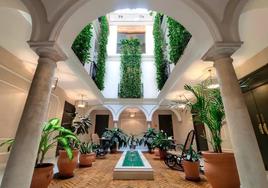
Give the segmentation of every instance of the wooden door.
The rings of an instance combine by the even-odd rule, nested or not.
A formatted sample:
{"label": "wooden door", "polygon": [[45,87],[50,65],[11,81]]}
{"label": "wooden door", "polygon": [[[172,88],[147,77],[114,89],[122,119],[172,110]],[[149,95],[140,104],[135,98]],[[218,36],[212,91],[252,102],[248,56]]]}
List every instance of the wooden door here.
{"label": "wooden door", "polygon": [[95,133],[98,134],[99,137],[102,137],[102,135],[106,130],[108,128],[109,122],[109,115],[96,115],[95,128]]}
{"label": "wooden door", "polygon": [[266,133],[265,128],[265,123],[267,128],[268,128],[268,98],[268,84],[266,84],[249,91],[244,94],[246,103],[247,105],[250,116],[255,133],[261,153],[266,170],[268,170],[268,146],[267,148],[268,142],[268,133]]}
{"label": "wooden door", "polygon": [[160,115],[158,116],[159,120],[159,130],[163,130],[166,134],[167,133],[168,136],[173,136],[173,130],[172,115]]}

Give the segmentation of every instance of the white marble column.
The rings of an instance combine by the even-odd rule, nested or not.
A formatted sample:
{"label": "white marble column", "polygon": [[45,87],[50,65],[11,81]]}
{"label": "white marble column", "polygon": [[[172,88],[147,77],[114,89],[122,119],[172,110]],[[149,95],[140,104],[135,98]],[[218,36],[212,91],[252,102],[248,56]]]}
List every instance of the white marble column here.
{"label": "white marble column", "polygon": [[114,121],[114,128],[118,128],[118,121]]}
{"label": "white marble column", "polygon": [[256,138],[244,98],[240,88],[232,62],[234,60],[230,57],[233,52],[240,47],[240,44],[235,44],[217,44],[212,47],[204,57],[205,60],[210,60],[214,61],[214,65],[216,70],[219,83],[226,116],[226,119],[229,130],[234,153],[239,175],[242,188],[261,188],[268,187],[265,170],[263,162]]}
{"label": "white marble column", "polygon": [[147,127],[148,129],[152,127],[152,121],[147,121]]}
{"label": "white marble column", "polygon": [[15,142],[13,146],[7,163],[2,182],[1,188],[29,188],[30,186],[35,163],[42,130],[42,124],[44,123],[48,108],[54,74],[56,67],[56,62],[62,59],[63,56],[58,53],[58,49],[55,49],[55,46],[50,43],[46,44],[42,43],[31,43],[32,47],[34,47],[39,57],[37,66],[32,82],[27,98],[26,102],[19,124],[16,134],[15,138]]}

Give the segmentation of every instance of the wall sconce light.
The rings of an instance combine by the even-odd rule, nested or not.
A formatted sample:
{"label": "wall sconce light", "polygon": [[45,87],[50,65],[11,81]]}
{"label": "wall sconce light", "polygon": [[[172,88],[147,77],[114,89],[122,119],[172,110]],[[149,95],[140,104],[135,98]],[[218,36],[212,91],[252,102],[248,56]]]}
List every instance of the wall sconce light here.
{"label": "wall sconce light", "polygon": [[52,90],[55,90],[57,87],[58,82],[58,78],[56,77],[54,78],[51,88],[52,86]]}
{"label": "wall sconce light", "polygon": [[81,95],[81,100],[78,101],[77,106],[77,107],[81,108],[85,108],[86,104],[86,102],[85,102],[83,97],[85,96],[83,95]]}

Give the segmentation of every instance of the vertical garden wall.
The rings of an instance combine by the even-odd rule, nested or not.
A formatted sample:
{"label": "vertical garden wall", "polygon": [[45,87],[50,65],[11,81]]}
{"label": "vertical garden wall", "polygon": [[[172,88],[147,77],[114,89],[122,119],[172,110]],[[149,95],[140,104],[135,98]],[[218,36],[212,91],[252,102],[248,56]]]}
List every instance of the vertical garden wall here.
{"label": "vertical garden wall", "polygon": [[106,17],[107,16],[103,16],[99,18],[100,26],[100,30],[99,43],[98,50],[97,65],[97,69],[95,82],[97,86],[100,90],[103,90],[104,88],[105,67],[105,66],[107,54],[107,49],[106,49],[108,41],[109,29],[108,21]]}
{"label": "vertical garden wall", "polygon": [[[168,63],[171,63],[176,64],[182,55],[191,37],[191,34],[179,23],[173,19],[162,14],[158,13],[156,13],[154,20],[153,32],[154,40],[154,52],[156,71],[156,79],[158,88],[160,91],[163,87],[167,79],[168,79],[167,68]],[[164,16],[167,17],[168,36],[168,43],[166,46],[166,42],[163,31],[161,27],[162,21]],[[169,59],[165,56],[165,52],[168,52]]]}
{"label": "vertical garden wall", "polygon": [[154,57],[155,59],[157,86],[160,91],[163,87],[167,79],[166,70],[166,66],[164,58],[164,41],[163,32],[161,28],[161,20],[163,15],[159,13],[158,13],[155,15],[153,28],[154,44]]}
{"label": "vertical garden wall", "polygon": [[142,93],[141,72],[141,54],[140,43],[138,39],[126,39],[121,41],[121,78],[119,88],[119,97],[122,98],[141,98],[143,94]]}
{"label": "vertical garden wall", "polygon": [[171,62],[172,63],[176,64],[182,55],[191,37],[191,34],[179,23],[173,19],[169,17],[167,19],[168,26],[168,30],[169,44],[168,43],[169,49],[169,59]]}
{"label": "vertical garden wall", "polygon": [[90,58],[91,41],[92,37],[92,24],[88,24],[79,34],[76,38],[72,45],[72,48],[74,52],[82,64],[84,65],[84,64],[89,62]]}

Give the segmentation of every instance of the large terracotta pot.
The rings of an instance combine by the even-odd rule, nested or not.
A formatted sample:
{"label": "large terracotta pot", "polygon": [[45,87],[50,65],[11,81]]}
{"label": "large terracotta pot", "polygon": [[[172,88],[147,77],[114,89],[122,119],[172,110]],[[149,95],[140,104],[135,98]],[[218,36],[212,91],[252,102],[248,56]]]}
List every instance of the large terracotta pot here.
{"label": "large terracotta pot", "polygon": [[199,171],[200,163],[199,161],[194,162],[183,160],[183,162],[182,163],[185,174],[185,179],[192,181],[200,181],[200,176],[198,175],[200,175]]}
{"label": "large terracotta pot", "polygon": [[95,152],[91,153],[94,154],[93,157],[93,161],[91,162],[95,162],[96,160],[96,153]]}
{"label": "large terracotta pot", "polygon": [[60,176],[66,178],[75,176],[74,175],[74,171],[77,166],[78,162],[78,150],[73,150],[73,158],[71,161],[68,157],[66,151],[62,150],[59,151],[59,156],[57,164],[58,165],[59,173]]}
{"label": "large terracotta pot", "polygon": [[50,163],[43,163],[45,164],[38,165],[35,167],[32,179],[31,186],[29,187],[34,188],[47,188],[51,181],[53,177],[53,170],[54,164]]}
{"label": "large terracotta pot", "polygon": [[167,151],[165,150],[163,150],[159,149],[160,159],[163,160],[165,159],[167,155]]}
{"label": "large terracotta pot", "polygon": [[240,187],[240,183],[237,169],[235,160],[234,155],[233,153],[220,153],[206,152],[202,152],[204,158],[204,162],[205,174],[209,182],[212,186],[214,188],[238,188]]}
{"label": "large terracotta pot", "polygon": [[110,153],[114,153],[112,154],[117,153],[117,149],[116,144],[115,144],[111,146],[110,149]]}
{"label": "large terracotta pot", "polygon": [[155,153],[154,152],[154,151],[151,146],[152,145],[148,145],[148,152],[151,154]]}
{"label": "large terracotta pot", "polygon": [[92,165],[92,163],[94,159],[95,154],[93,153],[89,153],[91,154],[80,154],[79,161],[79,165],[82,167],[91,167]]}
{"label": "large terracotta pot", "polygon": [[154,150],[155,156],[160,156],[160,153],[158,148],[155,148]]}

